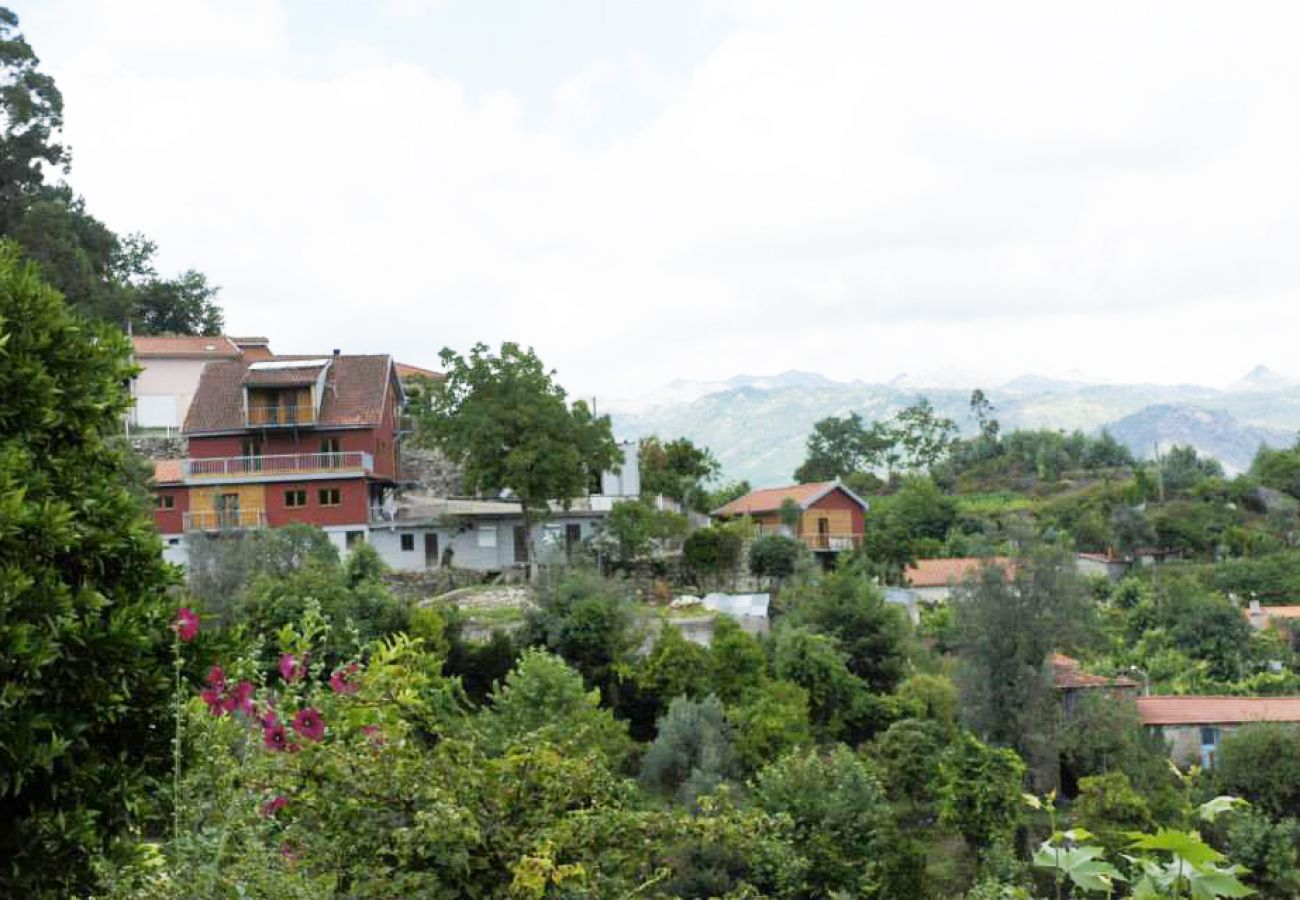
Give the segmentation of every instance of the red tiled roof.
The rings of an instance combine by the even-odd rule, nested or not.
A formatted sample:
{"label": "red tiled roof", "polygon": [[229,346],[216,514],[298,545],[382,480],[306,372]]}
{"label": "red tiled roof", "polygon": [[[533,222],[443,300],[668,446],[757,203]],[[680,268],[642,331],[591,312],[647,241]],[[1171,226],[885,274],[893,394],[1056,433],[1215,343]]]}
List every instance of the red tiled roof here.
{"label": "red tiled roof", "polygon": [[712,515],[722,517],[737,516],[778,511],[786,499],[790,499],[804,508],[822,495],[836,488],[849,492],[836,482],[818,482],[820,483],[799,484],[782,487],[755,490],[713,511]]}
{"label": "red tiled roof", "polygon": [[404,379],[415,376],[425,377],[437,381],[445,380],[445,374],[425,368],[399,362],[395,362],[395,367],[399,378]]}
{"label": "red tiled roof", "polygon": [[178,483],[182,481],[182,460],[176,459],[155,460],[153,478],[156,484],[163,484]]}
{"label": "red tiled roof", "polygon": [[1289,605],[1287,606],[1261,606],[1259,610],[1261,614],[1268,618],[1291,619],[1300,619],[1300,606]]}
{"label": "red tiled roof", "polygon": [[1300,722],[1300,696],[1246,697],[1229,696],[1188,695],[1184,696],[1149,696],[1136,699],[1139,714],[1144,725],[1169,725],[1236,724],[1248,722]]}
{"label": "red tiled roof", "polygon": [[[985,560],[977,557],[960,558],[920,559],[904,571],[905,581],[912,587],[940,587],[961,581],[969,575],[977,574]],[[1004,569],[1008,575],[1014,575],[1015,567],[1011,559],[1003,557],[991,557],[987,561]]]}
{"label": "red tiled roof", "polygon": [[[384,401],[392,370],[391,358],[387,355],[351,356],[331,357],[323,396],[315,428],[378,426],[383,415]],[[250,363],[246,360],[215,361],[205,367],[188,413],[183,431],[187,434],[239,431],[246,430],[243,393],[244,382]],[[275,357],[280,361],[294,357]]]}
{"label": "red tiled roof", "polygon": [[1057,689],[1116,688],[1137,688],[1137,682],[1124,676],[1110,677],[1084,672],[1077,660],[1062,654],[1052,654],[1050,660],[1053,668],[1054,682]]}
{"label": "red tiled roof", "polygon": [[224,336],[134,336],[132,340],[135,357],[140,358],[192,358],[233,359],[240,357],[240,350],[231,340]]}

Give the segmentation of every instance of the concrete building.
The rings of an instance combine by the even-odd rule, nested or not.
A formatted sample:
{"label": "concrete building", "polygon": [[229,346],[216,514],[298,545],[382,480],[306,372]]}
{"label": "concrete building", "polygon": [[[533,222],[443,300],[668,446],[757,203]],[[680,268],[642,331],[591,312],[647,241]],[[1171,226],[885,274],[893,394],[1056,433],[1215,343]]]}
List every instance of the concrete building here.
{"label": "concrete building", "polygon": [[1205,768],[1213,768],[1216,752],[1223,736],[1246,724],[1261,722],[1300,723],[1300,696],[1243,697],[1233,696],[1149,696],[1137,698],[1136,702],[1139,715],[1144,725],[1160,733],[1169,745],[1171,758],[1182,765],[1197,764]]}
{"label": "concrete building", "polygon": [[[186,336],[138,336],[132,338],[133,356],[142,371],[131,381],[131,393],[135,402],[127,422],[134,428],[180,431],[204,369],[208,362],[216,360],[237,360],[244,352],[234,339],[223,336],[200,337]],[[265,339],[245,339],[262,342],[260,346],[265,347]]]}

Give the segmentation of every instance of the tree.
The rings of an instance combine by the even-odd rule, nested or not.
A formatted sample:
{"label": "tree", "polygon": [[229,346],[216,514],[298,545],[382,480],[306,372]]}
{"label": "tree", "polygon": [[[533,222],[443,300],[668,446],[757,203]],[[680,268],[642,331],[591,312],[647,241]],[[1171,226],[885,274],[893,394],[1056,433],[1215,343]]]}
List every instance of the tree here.
{"label": "tree", "polygon": [[715,478],[721,471],[720,464],[708,448],[695,446],[689,439],[682,437],[663,444],[655,435],[641,439],[639,446],[640,475],[642,492],[651,495],[662,495],[675,500],[683,506],[702,513],[709,513],[708,496],[701,485]]}
{"label": "tree", "polygon": [[683,561],[687,570],[703,583],[709,581],[720,584],[734,573],[739,564],[744,540],[736,526],[715,524],[710,527],[696,530],[687,537],[683,545]]}
{"label": "tree", "polygon": [[796,750],[760,771],[754,783],[754,801],[768,814],[789,816],[794,824],[793,845],[809,859],[810,896],[897,897],[882,885],[885,856],[885,836],[891,829],[889,804],[879,780],[854,752],[841,744],[828,751]]}
{"label": "tree", "polygon": [[637,672],[637,681],[642,690],[656,699],[658,708],[664,711],[673,699],[682,696],[697,699],[711,693],[712,669],[709,650],[685,638],[677,627],[665,623],[650,652],[642,662]]}
{"label": "tree", "polygon": [[216,335],[221,333],[224,323],[223,310],[214,302],[220,288],[208,284],[206,277],[201,273],[191,269],[172,280],[164,280],[153,276],[135,287],[132,319],[136,332],[143,334]]}
{"label": "tree", "polygon": [[150,779],[166,769],[168,733],[164,727],[169,694],[168,621],[173,608],[165,593],[172,580],[154,526],[127,484],[127,461],[109,439],[118,432],[130,399],[124,389],[133,371],[122,335],[81,321],[69,313],[59,295],[39,280],[34,266],[20,263],[17,247],[0,243],[0,389],[6,399],[0,412],[0,615],[0,735],[0,875],[0,894],[84,894],[89,888],[89,859],[132,822],[140,796],[158,789]]}
{"label": "tree", "polygon": [[940,765],[940,807],[942,820],[959,831],[970,848],[982,856],[994,847],[1008,843],[1021,814],[1025,766],[1013,750],[988,747],[968,732],[962,732],[945,752]]}
{"label": "tree", "polygon": [[807,692],[811,722],[821,738],[850,740],[862,737],[871,724],[862,720],[867,717],[870,697],[865,683],[853,675],[847,665],[848,657],[838,647],[834,639],[804,626],[783,625],[774,636],[773,671],[776,677],[800,686]]}
{"label": "tree", "polygon": [[874,693],[892,693],[901,678],[906,664],[905,642],[907,633],[905,614],[898,606],[886,603],[882,591],[869,581],[856,566],[847,566],[816,581],[793,590],[787,599],[788,619],[792,624],[806,626],[833,638],[839,651],[844,652],[847,669]]}
{"label": "tree", "polygon": [[440,355],[447,377],[438,393],[422,439],[439,447],[449,458],[461,466],[466,490],[491,492],[512,491],[520,500],[530,567],[533,555],[531,533],[532,523],[549,513],[552,501],[566,507],[572,498],[584,493],[593,474],[613,468],[619,460],[619,451],[611,435],[609,417],[595,417],[583,400],[569,404],[564,391],[532,350],[507,341],[495,355],[483,344],[474,345],[467,359],[447,348]]}
{"label": "tree", "polygon": [[0,67],[5,73],[0,88],[0,119],[4,122],[0,135],[0,234],[9,235],[22,214],[27,200],[42,186],[44,166],[66,171],[70,158],[67,150],[55,139],[63,124],[63,99],[52,78],[38,70],[39,60],[21,33],[17,31],[19,18],[9,9],[0,7]]}
{"label": "tree", "polygon": [[614,583],[591,574],[573,573],[558,581],[541,586],[534,594],[534,604],[528,611],[521,637],[522,643],[542,645],[558,654],[582,673],[589,683],[606,688],[613,683],[616,670],[628,662],[641,639],[636,627],[636,610],[631,598]]}
{"label": "tree", "polygon": [[762,683],[745,694],[742,702],[727,709],[727,718],[734,730],[736,751],[744,771],[755,772],[784,753],[796,748],[813,745],[813,735],[810,727],[808,694],[804,689],[790,682],[779,680],[773,680]]}
{"label": "tree", "polygon": [[765,535],[757,538],[749,545],[748,560],[750,572],[757,577],[770,579],[779,583],[793,575],[803,549],[800,542],[792,538],[781,535]]}
{"label": "tree", "polygon": [[612,557],[620,566],[628,567],[637,561],[653,555],[664,543],[686,534],[689,524],[685,516],[666,510],[658,510],[648,500],[637,498],[616,503],[598,526],[597,546]]}
{"label": "tree", "polygon": [[977,388],[972,392],[969,402],[971,414],[975,419],[977,424],[980,438],[991,445],[996,443],[1000,429],[999,423],[993,416],[997,410],[982,389]]}
{"label": "tree", "polygon": [[1271,723],[1246,724],[1233,733],[1225,735],[1216,753],[1214,776],[1216,788],[1223,792],[1242,797],[1274,817],[1293,814],[1300,806],[1300,728],[1290,725]]}
{"label": "tree", "polygon": [[1015,560],[1012,572],[989,562],[957,588],[952,599],[959,636],[959,680],[964,718],[976,733],[992,743],[1015,748],[1031,765],[1039,782],[1054,782],[1056,766],[1055,727],[1057,712],[1049,655],[1059,650],[1067,650],[1091,637],[1095,604],[1077,572],[1072,553],[1062,548],[1046,546],[1031,549]]}
{"label": "tree", "polygon": [[867,428],[858,413],[851,413],[846,417],[828,417],[817,422],[808,438],[806,459],[794,473],[795,480],[800,483],[826,481],[842,478],[879,465],[882,455],[893,442],[891,436],[876,423]]}
{"label": "tree", "polygon": [[725,719],[723,706],[716,696],[711,695],[698,701],[681,696],[672,701],[666,714],[658,722],[658,735],[645,755],[641,776],[644,782],[667,793],[676,793],[680,802],[693,807],[698,796],[708,793],[737,773],[735,754],[732,746],[731,729]]}
{"label": "tree", "polygon": [[755,637],[745,631],[735,619],[722,613],[714,621],[714,629],[709,649],[713,689],[726,704],[734,704],[751,691],[763,687],[767,676],[767,658],[763,647]]}
{"label": "tree", "polygon": [[892,444],[888,461],[892,471],[898,464],[906,471],[929,470],[946,457],[957,438],[957,426],[952,420],[938,415],[927,398],[921,397],[914,403],[894,415],[886,427]]}
{"label": "tree", "polygon": [[957,518],[957,505],[953,499],[943,494],[929,477],[914,476],[904,480],[896,494],[873,500],[871,513],[867,518],[864,539],[864,551],[890,583],[900,579],[904,568],[915,560],[922,550],[938,552]]}

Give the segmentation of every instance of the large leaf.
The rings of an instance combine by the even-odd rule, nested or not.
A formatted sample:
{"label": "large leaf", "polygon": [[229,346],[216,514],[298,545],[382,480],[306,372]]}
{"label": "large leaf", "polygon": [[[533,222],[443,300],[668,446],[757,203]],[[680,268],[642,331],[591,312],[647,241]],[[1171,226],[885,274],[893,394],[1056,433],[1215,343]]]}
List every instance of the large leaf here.
{"label": "large leaf", "polygon": [[1196,866],[1224,861],[1225,857],[1204,842],[1199,834],[1161,828],[1156,834],[1129,833],[1134,839],[1131,849],[1167,851],[1177,855],[1190,864]]}
{"label": "large leaf", "polygon": [[1197,814],[1203,820],[1212,822],[1222,813],[1249,805],[1244,799],[1220,795],[1198,807]]}

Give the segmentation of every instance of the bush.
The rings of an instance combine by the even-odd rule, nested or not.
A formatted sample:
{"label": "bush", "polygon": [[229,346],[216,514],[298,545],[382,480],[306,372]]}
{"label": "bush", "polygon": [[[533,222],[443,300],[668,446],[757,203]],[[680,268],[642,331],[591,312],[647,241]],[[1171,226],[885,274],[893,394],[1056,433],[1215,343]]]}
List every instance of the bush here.
{"label": "bush", "polygon": [[944,752],[940,767],[940,804],[942,821],[959,831],[970,848],[980,855],[992,847],[1006,845],[1021,816],[1025,765],[1013,750],[986,746],[969,733],[965,732]]}
{"label": "bush", "polygon": [[725,780],[736,776],[736,762],[731,740],[731,729],[725,719],[723,705],[715,696],[710,696],[699,702],[682,697],[673,700],[666,715],[658,721],[659,734],[644,757],[641,778],[646,784],[666,793],[675,793],[679,801],[693,807],[698,796],[709,793]]}
{"label": "bush", "polygon": [[781,535],[766,535],[756,538],[750,545],[748,555],[748,563],[750,571],[753,575],[778,581],[791,577],[794,573],[802,551],[802,545],[795,539]]}
{"label": "bush", "polygon": [[1132,842],[1129,832],[1146,830],[1152,823],[1151,812],[1143,796],[1136,791],[1125,772],[1113,771],[1105,774],[1083,777],[1079,783],[1079,793],[1074,806],[1074,812],[1077,823],[1095,834],[1100,842],[1111,852],[1118,852]]}
{"label": "bush", "polygon": [[539,588],[534,594],[535,606],[528,611],[521,639],[524,644],[539,644],[555,652],[580,671],[589,683],[605,687],[613,683],[616,667],[628,662],[641,640],[636,628],[636,607],[629,595],[618,585],[592,574],[577,573]]}
{"label": "bush", "polygon": [[685,638],[675,626],[665,623],[650,652],[638,667],[636,678],[643,695],[654,700],[659,711],[665,710],[674,698],[681,696],[697,699],[710,693],[712,689],[712,668],[709,650]]}
{"label": "bush", "polygon": [[133,371],[128,344],[120,332],[74,319],[58,294],[40,281],[35,267],[20,263],[17,248],[7,243],[0,245],[0,472],[0,856],[0,895],[81,895],[89,889],[91,857],[123,830],[157,812],[150,799],[162,793],[155,777],[166,771],[169,734],[157,724],[166,720],[170,687],[167,623],[174,607],[164,593],[175,577],[163,561],[157,532],[130,486],[130,466],[120,447],[108,438],[119,433],[130,400],[125,389]]}
{"label": "bush", "polygon": [[767,658],[763,647],[757,638],[747,633],[735,619],[726,615],[719,615],[714,621],[714,629],[709,651],[709,655],[712,668],[712,684],[719,697],[727,704],[737,703],[748,692],[762,688],[767,675]]}
{"label": "bush", "polygon": [[1300,808],[1300,730],[1294,726],[1274,723],[1245,724],[1239,730],[1224,736],[1216,754],[1214,774],[1215,783],[1219,792],[1242,797],[1274,817],[1291,814]]}
{"label": "bush", "polygon": [[686,539],[683,545],[683,562],[687,570],[703,584],[713,583],[720,586],[733,575],[739,564],[744,541],[738,528],[730,525],[715,525],[694,531]]}
{"label": "bush", "polygon": [[734,729],[736,751],[741,765],[746,772],[753,772],[790,750],[813,744],[809,720],[809,708],[807,692],[795,684],[777,680],[768,682],[751,690],[741,704],[727,708],[727,718]]}

